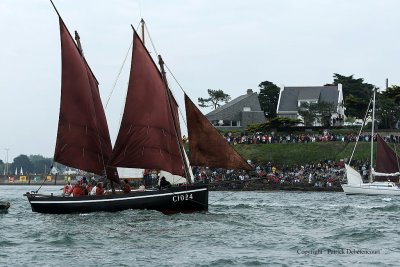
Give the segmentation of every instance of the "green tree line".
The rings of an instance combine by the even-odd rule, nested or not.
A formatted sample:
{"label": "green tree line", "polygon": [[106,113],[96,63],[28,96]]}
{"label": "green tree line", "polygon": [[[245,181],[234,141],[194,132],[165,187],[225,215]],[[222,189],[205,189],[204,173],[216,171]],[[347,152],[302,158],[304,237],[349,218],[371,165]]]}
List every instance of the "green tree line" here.
{"label": "green tree line", "polygon": [[6,170],[8,167],[8,174],[15,174],[16,170],[19,175],[22,167],[23,174],[47,174],[53,162],[53,158],[47,158],[40,155],[31,155],[29,156],[21,154],[13,159],[11,163],[6,164],[4,161],[0,160],[0,175],[6,174]]}

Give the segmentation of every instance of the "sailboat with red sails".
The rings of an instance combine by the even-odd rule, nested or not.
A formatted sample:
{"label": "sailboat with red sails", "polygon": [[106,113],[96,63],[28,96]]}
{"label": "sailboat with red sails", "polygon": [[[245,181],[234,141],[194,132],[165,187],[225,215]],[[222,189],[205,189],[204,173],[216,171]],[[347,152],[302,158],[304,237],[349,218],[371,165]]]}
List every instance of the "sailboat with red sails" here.
{"label": "sailboat with red sails", "polygon": [[73,39],[57,10],[59,18],[62,58],[62,79],[60,109],[57,138],[54,156],[54,161],[75,168],[106,177],[113,188],[120,183],[116,167],[154,169],[186,178],[186,183],[163,190],[151,188],[126,194],[113,193],[100,196],[89,196],[74,197],[40,194],[34,191],[25,193],[33,212],[46,213],[83,213],[101,211],[119,211],[129,209],[147,209],[170,213],[204,211],[208,211],[208,186],[194,184],[190,165],[249,170],[253,169],[224,139],[198,109],[185,93],[185,101],[190,153],[188,158],[182,142],[177,103],[168,86],[162,58],[158,56],[160,68],[158,68],[134,28],[131,67],[125,106],[119,131],[114,147],[112,146],[108,127],[98,88],[98,83],[80,48]]}

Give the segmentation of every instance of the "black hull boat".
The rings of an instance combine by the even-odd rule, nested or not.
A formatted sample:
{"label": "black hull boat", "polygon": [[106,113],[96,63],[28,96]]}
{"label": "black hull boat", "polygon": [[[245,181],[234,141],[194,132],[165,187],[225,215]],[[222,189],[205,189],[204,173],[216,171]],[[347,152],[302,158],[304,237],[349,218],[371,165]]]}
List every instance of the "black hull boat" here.
{"label": "black hull boat", "polygon": [[165,214],[184,213],[189,213],[199,211],[208,211],[208,191],[207,186],[201,186],[191,185],[185,186],[173,187],[163,190],[134,191],[128,194],[117,194],[98,196],[69,197],[28,193],[26,195],[30,203],[33,212],[55,214],[84,213],[104,211],[113,212],[131,209],[143,209],[160,211]]}
{"label": "black hull boat", "polygon": [[[101,211],[119,211],[129,209],[148,209],[168,213],[208,211],[208,187],[195,185],[191,166],[203,166],[230,169],[252,170],[252,168],[227,142],[190,99],[185,92],[184,97],[189,141],[189,158],[186,153],[181,134],[178,104],[168,85],[162,57],[158,54],[159,68],[137,33],[134,29],[130,73],[124,110],[115,144],[112,146],[107,122],[98,87],[98,82],[83,54],[79,35],[76,33],[74,41],[60,15],[56,9],[59,18],[62,66],[60,111],[54,158],[55,162],[93,174],[105,177],[109,180],[111,188],[120,183],[118,167],[156,170],[170,175],[173,185],[187,184],[183,186],[174,186],[164,190],[135,191],[128,194],[116,194],[100,196],[66,197],[29,193],[25,194],[34,212],[45,213],[83,213]],[[167,177],[160,176],[160,181]],[[144,29],[144,20],[141,28]]]}
{"label": "black hull boat", "polygon": [[3,211],[8,211],[9,207],[10,207],[10,203],[8,202],[4,202],[0,201],[0,213],[1,211],[5,212]]}

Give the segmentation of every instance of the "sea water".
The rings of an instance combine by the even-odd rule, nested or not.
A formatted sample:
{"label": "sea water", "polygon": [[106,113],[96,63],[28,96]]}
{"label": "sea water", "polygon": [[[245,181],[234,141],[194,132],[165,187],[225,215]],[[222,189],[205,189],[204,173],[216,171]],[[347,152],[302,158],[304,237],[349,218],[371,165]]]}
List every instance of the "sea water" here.
{"label": "sea water", "polygon": [[[364,196],[347,196],[343,193],[325,192],[295,192],[275,191],[253,192],[210,192],[209,212],[188,214],[164,215],[156,211],[138,210],[128,210],[114,213],[102,212],[64,215],[42,214],[32,212],[30,206],[23,193],[38,188],[31,186],[0,186],[0,201],[9,201],[12,205],[7,213],[0,213],[0,266],[180,266],[400,266],[400,197]],[[52,192],[57,193],[62,192],[58,186],[47,186],[41,189],[41,193]]]}

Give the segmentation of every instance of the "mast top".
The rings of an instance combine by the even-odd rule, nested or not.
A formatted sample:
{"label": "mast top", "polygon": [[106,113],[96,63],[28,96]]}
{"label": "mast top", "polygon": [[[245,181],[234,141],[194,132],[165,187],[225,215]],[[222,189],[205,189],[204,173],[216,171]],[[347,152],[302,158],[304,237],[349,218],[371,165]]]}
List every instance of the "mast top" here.
{"label": "mast top", "polygon": [[77,31],[75,29],[75,40],[77,44],[78,49],[82,56],[83,56],[83,51],[80,40],[80,37]]}

